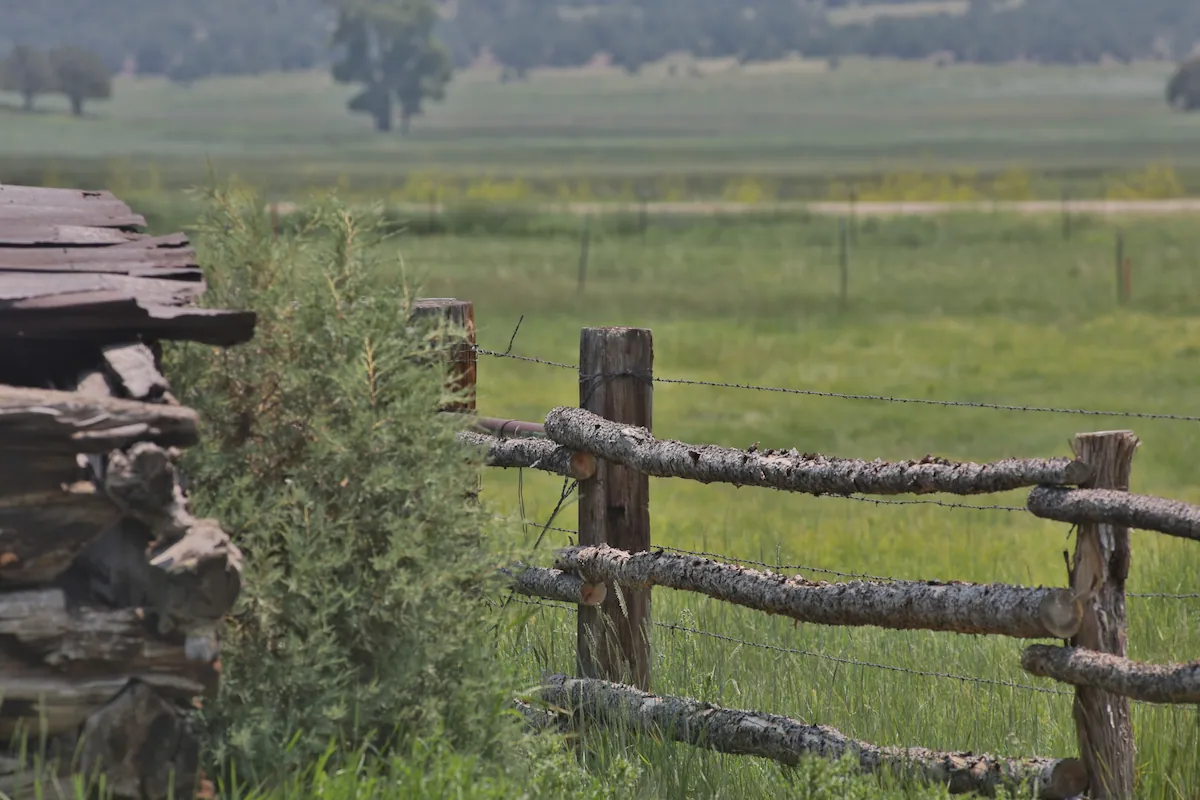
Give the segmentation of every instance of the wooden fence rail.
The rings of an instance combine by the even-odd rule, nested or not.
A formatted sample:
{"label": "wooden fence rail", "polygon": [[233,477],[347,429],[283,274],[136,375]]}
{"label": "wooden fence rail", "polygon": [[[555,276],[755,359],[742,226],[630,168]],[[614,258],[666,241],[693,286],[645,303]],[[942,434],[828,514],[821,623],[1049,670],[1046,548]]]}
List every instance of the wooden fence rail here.
{"label": "wooden fence rail", "polygon": [[840,626],[874,626],[893,629],[944,631],[965,634],[989,634],[1023,638],[1069,638],[1078,631],[1082,618],[1082,606],[1069,589],[1028,588],[996,584],[988,585],[900,581],[883,583],[858,581],[846,583],[811,582],[698,557],[657,552],[630,553],[605,546],[567,548],[557,552],[556,568],[584,577],[588,582],[604,582],[632,588],[659,586],[702,594],[748,608],[795,619],[800,622]]}
{"label": "wooden fence rail", "polygon": [[[578,605],[578,680],[556,675],[542,688],[542,699],[596,720],[724,752],[754,755],[791,764],[803,754],[856,754],[864,769],[892,770],[949,786],[950,791],[991,793],[1000,787],[1035,784],[1040,797],[1132,798],[1135,754],[1128,699],[1159,703],[1200,703],[1200,664],[1155,666],[1126,659],[1125,583],[1130,563],[1129,527],[1200,541],[1200,507],[1128,493],[1130,466],[1139,440],[1128,430],[1077,435],[1070,458],[1008,459],[991,463],[953,462],[933,457],[901,462],[867,461],[788,451],[745,450],[656,439],[652,433],[653,347],[648,329],[588,328],[580,335],[580,408],[555,407],[542,423],[478,417],[460,439],[484,451],[488,465],[537,469],[579,480],[579,546],[557,551],[554,568],[520,567],[507,571],[514,592]],[[650,593],[653,586],[696,592],[753,609],[815,624],[867,626],[1066,640],[1069,647],[1033,645],[1020,658],[1025,671],[1072,685],[1080,759],[1018,759],[871,746],[829,729],[759,712],[727,710],[693,700],[650,695]],[[1036,516],[1079,526],[1064,588],[900,581],[821,583],[653,549],[649,529],[649,477],[670,477],[819,495],[980,494],[1030,488],[1026,507]],[[470,320],[469,340],[474,345],[473,311],[459,300],[445,315]],[[521,712],[541,725],[559,726],[553,716],[524,703]],[[461,387],[468,373],[459,367],[451,377]],[[440,313],[431,302],[423,313]]]}
{"label": "wooden fence rail", "polygon": [[545,678],[539,693],[543,701],[607,725],[622,726],[658,738],[682,742],[724,753],[755,756],[794,766],[804,755],[839,758],[848,754],[856,757],[863,770],[882,771],[948,786],[951,792],[993,794],[1002,787],[1012,790],[1035,788],[1039,798],[1058,800],[1079,796],[1087,786],[1087,776],[1079,759],[1009,759],[971,753],[949,753],[916,748],[881,747],[852,739],[830,727],[807,724],[784,716],[723,708],[685,698],[654,695],[629,686],[595,679],[573,679],[562,674]]}
{"label": "wooden fence rail", "polygon": [[1065,489],[1053,487],[1039,487],[1032,490],[1027,500],[1027,508],[1038,517],[1074,524],[1111,524],[1151,531],[1200,542],[1200,507],[1183,502],[1107,489]]}
{"label": "wooden fence rail", "polygon": [[931,457],[918,461],[896,462],[866,461],[784,451],[751,452],[712,445],[696,445],[656,438],[647,430],[606,420],[584,409],[562,407],[548,413],[544,427],[549,438],[559,444],[625,466],[654,477],[684,478],[706,483],[718,482],[821,495],[936,493],[967,495],[994,493],[1042,485],[1078,485],[1091,475],[1088,465],[1073,459],[1011,459],[989,464],[957,463]]}
{"label": "wooden fence rail", "polygon": [[460,431],[457,436],[462,443],[484,448],[487,466],[510,468],[528,468],[540,470],[582,481],[594,477],[596,470],[596,458],[590,454],[575,452],[546,439],[520,437],[507,439],[472,431]]}

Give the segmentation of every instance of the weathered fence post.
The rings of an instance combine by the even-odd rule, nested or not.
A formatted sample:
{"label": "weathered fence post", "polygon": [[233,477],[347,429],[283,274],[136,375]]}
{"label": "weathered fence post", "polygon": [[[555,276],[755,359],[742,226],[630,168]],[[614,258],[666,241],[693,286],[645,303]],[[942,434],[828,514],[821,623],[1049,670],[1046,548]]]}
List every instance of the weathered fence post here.
{"label": "weathered fence post", "polygon": [[849,257],[849,248],[846,218],[839,218],[839,233],[838,237],[840,280],[840,306],[844,311],[848,306]]}
{"label": "weathered fence post", "polygon": [[1124,304],[1128,299],[1126,295],[1124,278],[1126,258],[1125,253],[1125,238],[1123,229],[1118,229],[1116,236],[1115,249],[1115,258],[1117,285],[1117,298],[1119,304]]}
{"label": "weathered fence post", "polygon": [[[580,406],[608,420],[652,429],[652,397],[653,343],[650,329],[609,327],[582,329],[580,348]],[[628,683],[648,691],[650,679],[650,659],[648,635],[651,597],[650,588],[633,590],[611,587],[601,608],[580,607],[578,619],[578,669],[581,676]],[[630,552],[644,552],[650,548],[649,477],[619,465],[598,461],[595,477],[580,483],[579,514],[579,544],[584,545],[606,544]]]}
{"label": "weathered fence post", "polygon": [[439,319],[461,332],[461,336],[452,336],[447,343],[446,358],[449,362],[447,388],[459,393],[459,399],[445,406],[442,410],[474,413],[476,409],[476,335],[473,302],[449,298],[424,298],[414,302],[410,313],[411,319]]}
{"label": "weathered fence post", "polygon": [[[1126,652],[1125,582],[1129,572],[1131,552],[1129,528],[1103,524],[1083,524],[1078,527],[1075,555],[1070,577],[1072,589],[1083,600],[1084,614],[1081,628],[1070,644],[1099,652],[1124,656]],[[1074,714],[1081,755],[1089,774],[1089,797],[1093,800],[1133,798],[1135,746],[1128,699],[1087,686],[1076,687]],[[1076,435],[1073,444],[1074,454],[1096,471],[1085,487],[1128,491],[1132,460],[1140,441],[1130,430]]]}

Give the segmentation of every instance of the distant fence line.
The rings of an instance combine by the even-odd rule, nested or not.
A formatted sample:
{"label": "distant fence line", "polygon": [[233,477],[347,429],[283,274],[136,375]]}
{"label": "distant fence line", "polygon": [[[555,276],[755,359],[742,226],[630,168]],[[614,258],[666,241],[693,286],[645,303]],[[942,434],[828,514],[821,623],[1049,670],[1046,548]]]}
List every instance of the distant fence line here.
{"label": "distant fence line", "polygon": [[[606,724],[619,724],[716,750],[794,762],[802,753],[854,753],[864,768],[897,771],[948,785],[952,792],[992,791],[999,787],[1035,786],[1040,797],[1131,798],[1135,752],[1129,702],[1200,703],[1200,669],[1194,665],[1150,665],[1125,659],[1124,583],[1130,556],[1130,526],[1195,540],[1200,529],[1200,506],[1128,493],[1130,465],[1140,441],[1129,431],[1076,435],[1073,458],[1008,460],[985,464],[944,461],[870,462],[785,451],[742,450],[656,439],[651,432],[650,397],[654,383],[651,333],[641,328],[584,328],[579,366],[515,357],[579,371],[581,408],[555,408],[541,424],[480,418],[460,436],[492,465],[543,470],[575,480],[579,493],[578,546],[558,550],[553,568],[523,566],[509,571],[516,592],[573,604],[578,612],[577,677],[552,676],[542,688],[541,699]],[[1066,646],[1031,645],[1020,660],[1026,672],[1073,686],[1080,759],[996,758],[968,754],[881,748],[850,739],[833,730],[759,712],[727,710],[694,701],[650,694],[649,594],[656,585],[821,625],[869,626],[1066,640]],[[650,476],[761,487],[824,496],[948,493],[971,495],[1030,488],[1025,508],[1035,516],[1070,523],[1078,530],[1066,588],[868,578],[838,583],[813,582],[744,566],[651,544],[648,512]],[[475,355],[515,356],[481,349],[471,342],[450,365],[452,382],[474,374]],[[1107,412],[981,405],[988,408],[1101,415]],[[1119,412],[1116,416],[1197,421],[1191,416]],[[473,311],[467,337],[473,339]],[[976,404],[930,401],[951,406]]]}

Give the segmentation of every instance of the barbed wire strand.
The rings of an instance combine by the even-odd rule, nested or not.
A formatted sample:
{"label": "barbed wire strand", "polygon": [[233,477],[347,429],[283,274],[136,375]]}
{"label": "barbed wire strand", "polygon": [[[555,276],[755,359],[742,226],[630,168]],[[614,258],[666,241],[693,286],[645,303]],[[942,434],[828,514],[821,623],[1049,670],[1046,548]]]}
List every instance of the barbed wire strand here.
{"label": "barbed wire strand", "polygon": [[[912,398],[883,395],[846,393],[705,380],[653,377],[655,383],[723,388],[826,398],[947,407],[972,408],[1016,412],[1043,413],[1192,422],[1200,422],[1200,416],[1164,413],[1095,410],[1066,407],[1038,406],[922,398]],[[515,360],[578,371],[577,365],[475,347],[475,352],[481,355]]]}
{"label": "barbed wire strand", "polygon": [[[702,636],[729,643],[791,655],[809,657],[849,666],[855,666],[918,676],[954,680],[968,683],[1021,690],[1054,695],[1073,696],[1074,692],[995,679],[990,679],[953,673],[918,670],[902,667],[819,653],[812,651],[755,642],[671,623],[652,621],[654,627],[674,632]],[[574,605],[519,598],[516,602],[526,605],[543,607],[560,610],[576,610]]]}

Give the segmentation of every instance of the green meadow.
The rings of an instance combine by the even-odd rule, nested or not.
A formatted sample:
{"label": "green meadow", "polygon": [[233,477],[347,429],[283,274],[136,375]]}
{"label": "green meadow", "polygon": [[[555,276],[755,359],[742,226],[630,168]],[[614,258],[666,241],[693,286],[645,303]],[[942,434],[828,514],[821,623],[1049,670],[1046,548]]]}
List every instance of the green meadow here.
{"label": "green meadow", "polygon": [[[1134,298],[1121,308],[1115,295],[1114,224],[1082,218],[1065,240],[1058,221],[978,215],[860,222],[850,254],[850,304],[839,309],[835,221],[801,218],[650,226],[646,233],[596,233],[591,240],[586,288],[578,294],[579,242],[572,235],[397,236],[398,266],[432,295],[475,300],[481,347],[521,355],[573,365],[582,326],[629,325],[653,329],[657,376],[839,393],[1195,416],[1194,375],[1200,359],[1200,294],[1192,255],[1200,241],[1189,221],[1126,222],[1126,250],[1134,269]],[[1061,756],[1076,752],[1069,697],[1036,691],[1060,686],[1021,673],[1019,642],[993,638],[795,625],[667,589],[654,591],[654,629],[654,688],[731,706],[787,714],[881,744]],[[651,488],[654,544],[762,561],[811,578],[836,580],[821,569],[892,577],[1063,585],[1071,530],[1020,512],[868,503],[655,479]],[[654,395],[654,429],[659,436],[742,447],[752,444],[866,459],[935,456],[970,460],[1067,455],[1073,433],[1130,428],[1143,440],[1133,471],[1133,490],[1198,502],[1196,450],[1200,422],[931,406],[659,383]],[[788,777],[772,764],[641,742],[644,787],[653,797],[756,796],[788,790]],[[1200,784],[1200,734],[1195,709],[1135,706],[1142,797],[1192,798]],[[480,357],[479,408],[486,415],[538,421],[551,407],[579,402],[574,370],[496,357]],[[1194,659],[1200,599],[1129,599],[1131,656],[1154,661]],[[1195,544],[1135,531],[1130,593],[1196,593],[1200,551]],[[543,670],[573,670],[575,626],[573,611],[520,606],[534,616],[508,634],[533,683]],[[499,513],[525,520],[527,541],[534,542],[560,499],[562,479],[488,471],[482,497]],[[1020,684],[1022,688],[900,672],[845,661]],[[966,499],[966,503],[1021,507],[1024,494]],[[548,531],[543,554],[572,540],[569,533]],[[568,503],[552,525],[574,529],[576,509]]]}

